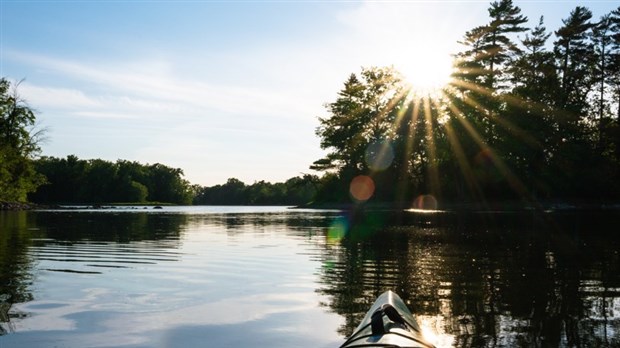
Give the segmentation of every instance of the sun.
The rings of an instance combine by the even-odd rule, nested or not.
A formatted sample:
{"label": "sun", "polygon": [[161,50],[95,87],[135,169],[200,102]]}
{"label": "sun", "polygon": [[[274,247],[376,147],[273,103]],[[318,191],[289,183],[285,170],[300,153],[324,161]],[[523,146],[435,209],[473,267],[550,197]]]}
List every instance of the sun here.
{"label": "sun", "polygon": [[453,71],[452,60],[449,55],[432,54],[432,52],[420,52],[414,55],[394,67],[402,74],[404,80],[414,94],[424,96],[433,95],[437,94],[450,83],[451,75]]}

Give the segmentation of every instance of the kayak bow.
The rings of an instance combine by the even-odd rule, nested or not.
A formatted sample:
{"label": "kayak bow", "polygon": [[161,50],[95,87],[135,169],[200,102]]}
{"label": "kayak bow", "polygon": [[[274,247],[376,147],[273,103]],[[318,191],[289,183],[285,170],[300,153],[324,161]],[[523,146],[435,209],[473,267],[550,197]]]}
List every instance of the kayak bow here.
{"label": "kayak bow", "polygon": [[414,317],[400,297],[395,293],[388,290],[377,298],[377,299],[354,332],[340,348],[365,347],[421,348],[434,348],[434,345],[424,339],[419,326]]}

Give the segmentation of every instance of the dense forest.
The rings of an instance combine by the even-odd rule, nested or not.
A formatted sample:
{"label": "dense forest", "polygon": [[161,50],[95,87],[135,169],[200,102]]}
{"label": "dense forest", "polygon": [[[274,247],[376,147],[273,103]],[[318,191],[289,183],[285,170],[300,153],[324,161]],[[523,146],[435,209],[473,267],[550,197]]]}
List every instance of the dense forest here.
{"label": "dense forest", "polygon": [[409,207],[416,197],[430,197],[439,202],[539,201],[617,202],[620,197],[620,7],[596,20],[586,7],[578,6],[562,21],[562,27],[548,31],[541,16],[530,28],[529,21],[511,0],[501,0],[490,3],[488,21],[466,32],[460,42],[464,50],[455,54],[452,81],[442,91],[417,93],[393,67],[370,67],[349,76],[334,101],[326,104],[327,114],[320,118],[316,133],[328,155],[313,162],[310,168],[323,173],[322,177],[306,175],[275,184],[260,181],[250,185],[231,178],[225,184],[208,187],[192,185],[183,178],[183,171],[160,164],[147,165],[126,161],[81,160],[72,155],[64,159],[39,157],[41,133],[35,126],[36,116],[5,78],[0,81],[0,201],[32,201],[41,203],[166,202],[181,204],[296,204],[309,203],[390,202]]}
{"label": "dense forest", "polygon": [[171,168],[161,164],[145,165],[139,163],[122,160],[115,162],[105,161],[100,159],[88,160],[80,160],[73,154],[64,159],[52,157],[43,157],[34,161],[35,170],[46,177],[47,181],[34,192],[29,195],[29,199],[34,202],[41,203],[129,203],[160,202],[180,204],[192,204],[193,194],[189,182],[183,179],[183,173],[181,169]]}
{"label": "dense forest", "polygon": [[336,100],[327,105],[329,116],[321,118],[317,132],[323,148],[330,150],[327,156],[315,162],[311,168],[332,173],[324,179],[318,200],[349,200],[347,189],[355,197],[356,179],[366,178],[366,190],[375,191],[371,199],[411,204],[412,198],[422,194],[431,195],[443,202],[478,202],[507,200],[544,201],[559,199],[565,201],[596,201],[617,200],[620,193],[620,7],[596,21],[586,7],[577,6],[555,32],[555,40],[549,44],[552,33],[546,30],[542,16],[531,29],[525,26],[528,20],[510,0],[491,2],[488,22],[466,32],[461,42],[465,50],[455,55],[452,83],[439,93],[420,95],[414,93],[392,68],[369,68],[348,77]]}

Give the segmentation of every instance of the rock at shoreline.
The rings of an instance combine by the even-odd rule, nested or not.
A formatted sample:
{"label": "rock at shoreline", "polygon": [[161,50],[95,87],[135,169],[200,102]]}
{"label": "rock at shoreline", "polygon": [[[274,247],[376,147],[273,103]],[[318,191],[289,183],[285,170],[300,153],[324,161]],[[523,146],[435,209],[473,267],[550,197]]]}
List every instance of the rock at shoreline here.
{"label": "rock at shoreline", "polygon": [[30,203],[14,202],[10,202],[0,201],[0,211],[11,210],[28,210],[33,209],[33,205],[29,204]]}

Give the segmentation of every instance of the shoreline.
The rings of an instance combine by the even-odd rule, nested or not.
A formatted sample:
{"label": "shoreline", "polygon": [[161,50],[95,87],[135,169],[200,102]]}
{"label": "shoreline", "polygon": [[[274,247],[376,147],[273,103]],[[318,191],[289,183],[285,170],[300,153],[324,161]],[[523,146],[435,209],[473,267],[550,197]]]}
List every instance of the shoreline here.
{"label": "shoreline", "polygon": [[[490,202],[471,202],[439,204],[435,207],[431,206],[421,207],[409,206],[391,202],[338,203],[319,203],[313,202],[291,207],[291,209],[307,209],[355,211],[384,211],[388,212],[405,211],[432,212],[469,212],[473,213],[482,212],[501,212],[506,213],[539,211],[543,212],[552,211],[620,211],[620,202],[603,202],[583,201],[579,202],[563,201],[552,201],[529,203],[514,201],[492,201]],[[83,208],[94,209],[125,207],[155,207],[170,206],[175,204],[157,202],[135,203],[108,203],[55,204],[43,205],[30,202],[16,202],[0,201],[0,211],[22,211],[42,209],[79,209]],[[247,205],[242,204],[238,206],[262,206],[260,205]]]}
{"label": "shoreline", "polygon": [[16,202],[0,201],[0,211],[12,211],[31,210],[36,209],[42,207],[39,205],[37,205],[33,203],[25,202]]}
{"label": "shoreline", "polygon": [[579,202],[563,201],[547,201],[543,202],[527,203],[515,201],[492,201],[488,202],[477,202],[449,203],[439,204],[435,207],[418,207],[388,202],[345,203],[311,203],[297,206],[293,209],[329,209],[373,211],[400,211],[407,210],[411,211],[430,212],[501,212],[508,213],[512,212],[549,211],[611,211],[620,210],[620,202],[597,202],[583,201]]}
{"label": "shoreline", "polygon": [[21,211],[45,209],[50,210],[60,209],[64,210],[69,209],[101,209],[123,207],[157,207],[158,209],[164,206],[172,206],[176,204],[155,202],[137,203],[86,203],[64,204],[40,204],[29,202],[16,202],[0,201],[0,211]]}

